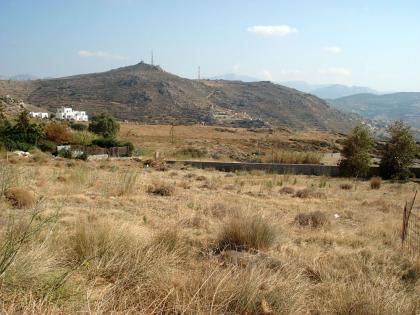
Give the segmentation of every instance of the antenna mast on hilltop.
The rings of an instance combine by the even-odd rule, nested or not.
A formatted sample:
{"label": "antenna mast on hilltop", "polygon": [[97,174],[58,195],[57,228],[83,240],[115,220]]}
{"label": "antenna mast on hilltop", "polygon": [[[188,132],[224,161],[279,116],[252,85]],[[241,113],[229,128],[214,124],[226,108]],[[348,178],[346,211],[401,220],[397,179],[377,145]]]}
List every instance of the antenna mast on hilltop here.
{"label": "antenna mast on hilltop", "polygon": [[151,63],[152,67],[154,64],[154,60],[153,51],[151,51]]}
{"label": "antenna mast on hilltop", "polygon": [[200,66],[198,66],[198,80],[200,80],[201,79]]}

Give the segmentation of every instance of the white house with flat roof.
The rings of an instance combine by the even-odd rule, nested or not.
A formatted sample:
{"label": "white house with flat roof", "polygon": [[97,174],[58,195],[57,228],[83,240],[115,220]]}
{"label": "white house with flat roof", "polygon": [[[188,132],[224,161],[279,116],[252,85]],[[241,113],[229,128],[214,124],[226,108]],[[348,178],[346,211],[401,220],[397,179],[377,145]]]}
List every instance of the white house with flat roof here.
{"label": "white house with flat roof", "polygon": [[48,119],[49,118],[49,114],[46,112],[29,112],[29,117],[34,118],[44,119]]}
{"label": "white house with flat roof", "polygon": [[56,116],[57,119],[65,120],[84,121],[88,121],[88,116],[85,111],[74,111],[72,108],[68,107],[61,107],[57,109]]}

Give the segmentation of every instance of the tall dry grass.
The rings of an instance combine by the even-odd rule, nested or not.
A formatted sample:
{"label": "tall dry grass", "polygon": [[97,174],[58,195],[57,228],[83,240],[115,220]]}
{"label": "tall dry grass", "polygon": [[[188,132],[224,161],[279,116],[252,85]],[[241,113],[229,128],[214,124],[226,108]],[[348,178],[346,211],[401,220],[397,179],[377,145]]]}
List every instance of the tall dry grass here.
{"label": "tall dry grass", "polygon": [[270,154],[263,156],[260,160],[260,162],[269,163],[275,163],[296,164],[320,164],[322,159],[323,155],[317,152],[305,152],[291,151],[287,151],[281,150],[283,151],[274,151]]}
{"label": "tall dry grass", "polygon": [[[384,184],[379,191],[370,189],[370,182],[357,182],[357,190],[346,191],[339,187],[348,180],[331,178],[320,193],[316,190],[324,179],[304,176],[275,176],[259,172],[239,172],[232,177],[215,171],[177,169],[176,174],[151,170],[141,172],[141,185],[123,176],[138,171],[138,164],[125,161],[77,164],[67,167],[64,162],[54,161],[52,165],[31,163],[18,165],[25,175],[24,187],[44,196],[44,209],[31,222],[31,212],[26,209],[13,209],[4,199],[0,201],[0,244],[10,244],[0,250],[0,259],[6,267],[0,277],[0,309],[7,314],[37,313],[150,314],[413,314],[419,313],[420,263],[401,251],[399,235],[401,219],[398,200],[411,196],[415,185],[411,183],[395,185]],[[177,188],[176,193],[167,198],[150,194],[141,187],[151,187],[158,177],[159,182]],[[95,173],[95,183],[90,185],[89,175],[79,173],[81,169]],[[301,218],[302,225],[293,224],[298,213],[310,216]],[[188,181],[189,189],[180,189],[180,181]],[[60,213],[52,221],[44,222],[59,209]],[[277,187],[280,180],[294,187]],[[128,192],[118,196],[115,187]],[[46,181],[43,187],[37,186],[40,180]],[[210,179],[217,184],[205,186]],[[28,226],[30,233],[23,237]]]}

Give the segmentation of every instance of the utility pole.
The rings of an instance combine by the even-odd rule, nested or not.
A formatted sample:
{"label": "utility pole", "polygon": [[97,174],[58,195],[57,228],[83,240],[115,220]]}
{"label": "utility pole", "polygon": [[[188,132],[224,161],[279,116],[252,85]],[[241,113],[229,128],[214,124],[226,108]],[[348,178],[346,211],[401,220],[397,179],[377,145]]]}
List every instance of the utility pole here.
{"label": "utility pole", "polygon": [[201,79],[200,66],[198,66],[198,80],[200,80]]}
{"label": "utility pole", "polygon": [[154,63],[154,58],[153,51],[151,51],[151,64],[153,67]]}

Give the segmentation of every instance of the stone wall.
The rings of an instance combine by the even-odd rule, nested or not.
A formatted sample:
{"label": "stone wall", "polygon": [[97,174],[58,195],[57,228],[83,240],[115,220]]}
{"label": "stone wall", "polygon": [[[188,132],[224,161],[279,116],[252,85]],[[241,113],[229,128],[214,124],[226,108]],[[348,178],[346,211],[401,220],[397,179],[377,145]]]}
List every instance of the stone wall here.
{"label": "stone wall", "polygon": [[[192,161],[183,161],[167,160],[166,163],[171,164],[180,163],[203,169],[209,168],[227,172],[238,171],[244,171],[259,170],[267,172],[283,174],[313,175],[320,176],[324,175],[327,176],[337,177],[342,175],[338,166],[309,164],[283,164],[261,163],[251,163],[229,162]],[[369,177],[379,175],[379,167],[371,167]],[[420,178],[420,168],[412,168],[411,170],[416,176],[416,178]]]}

